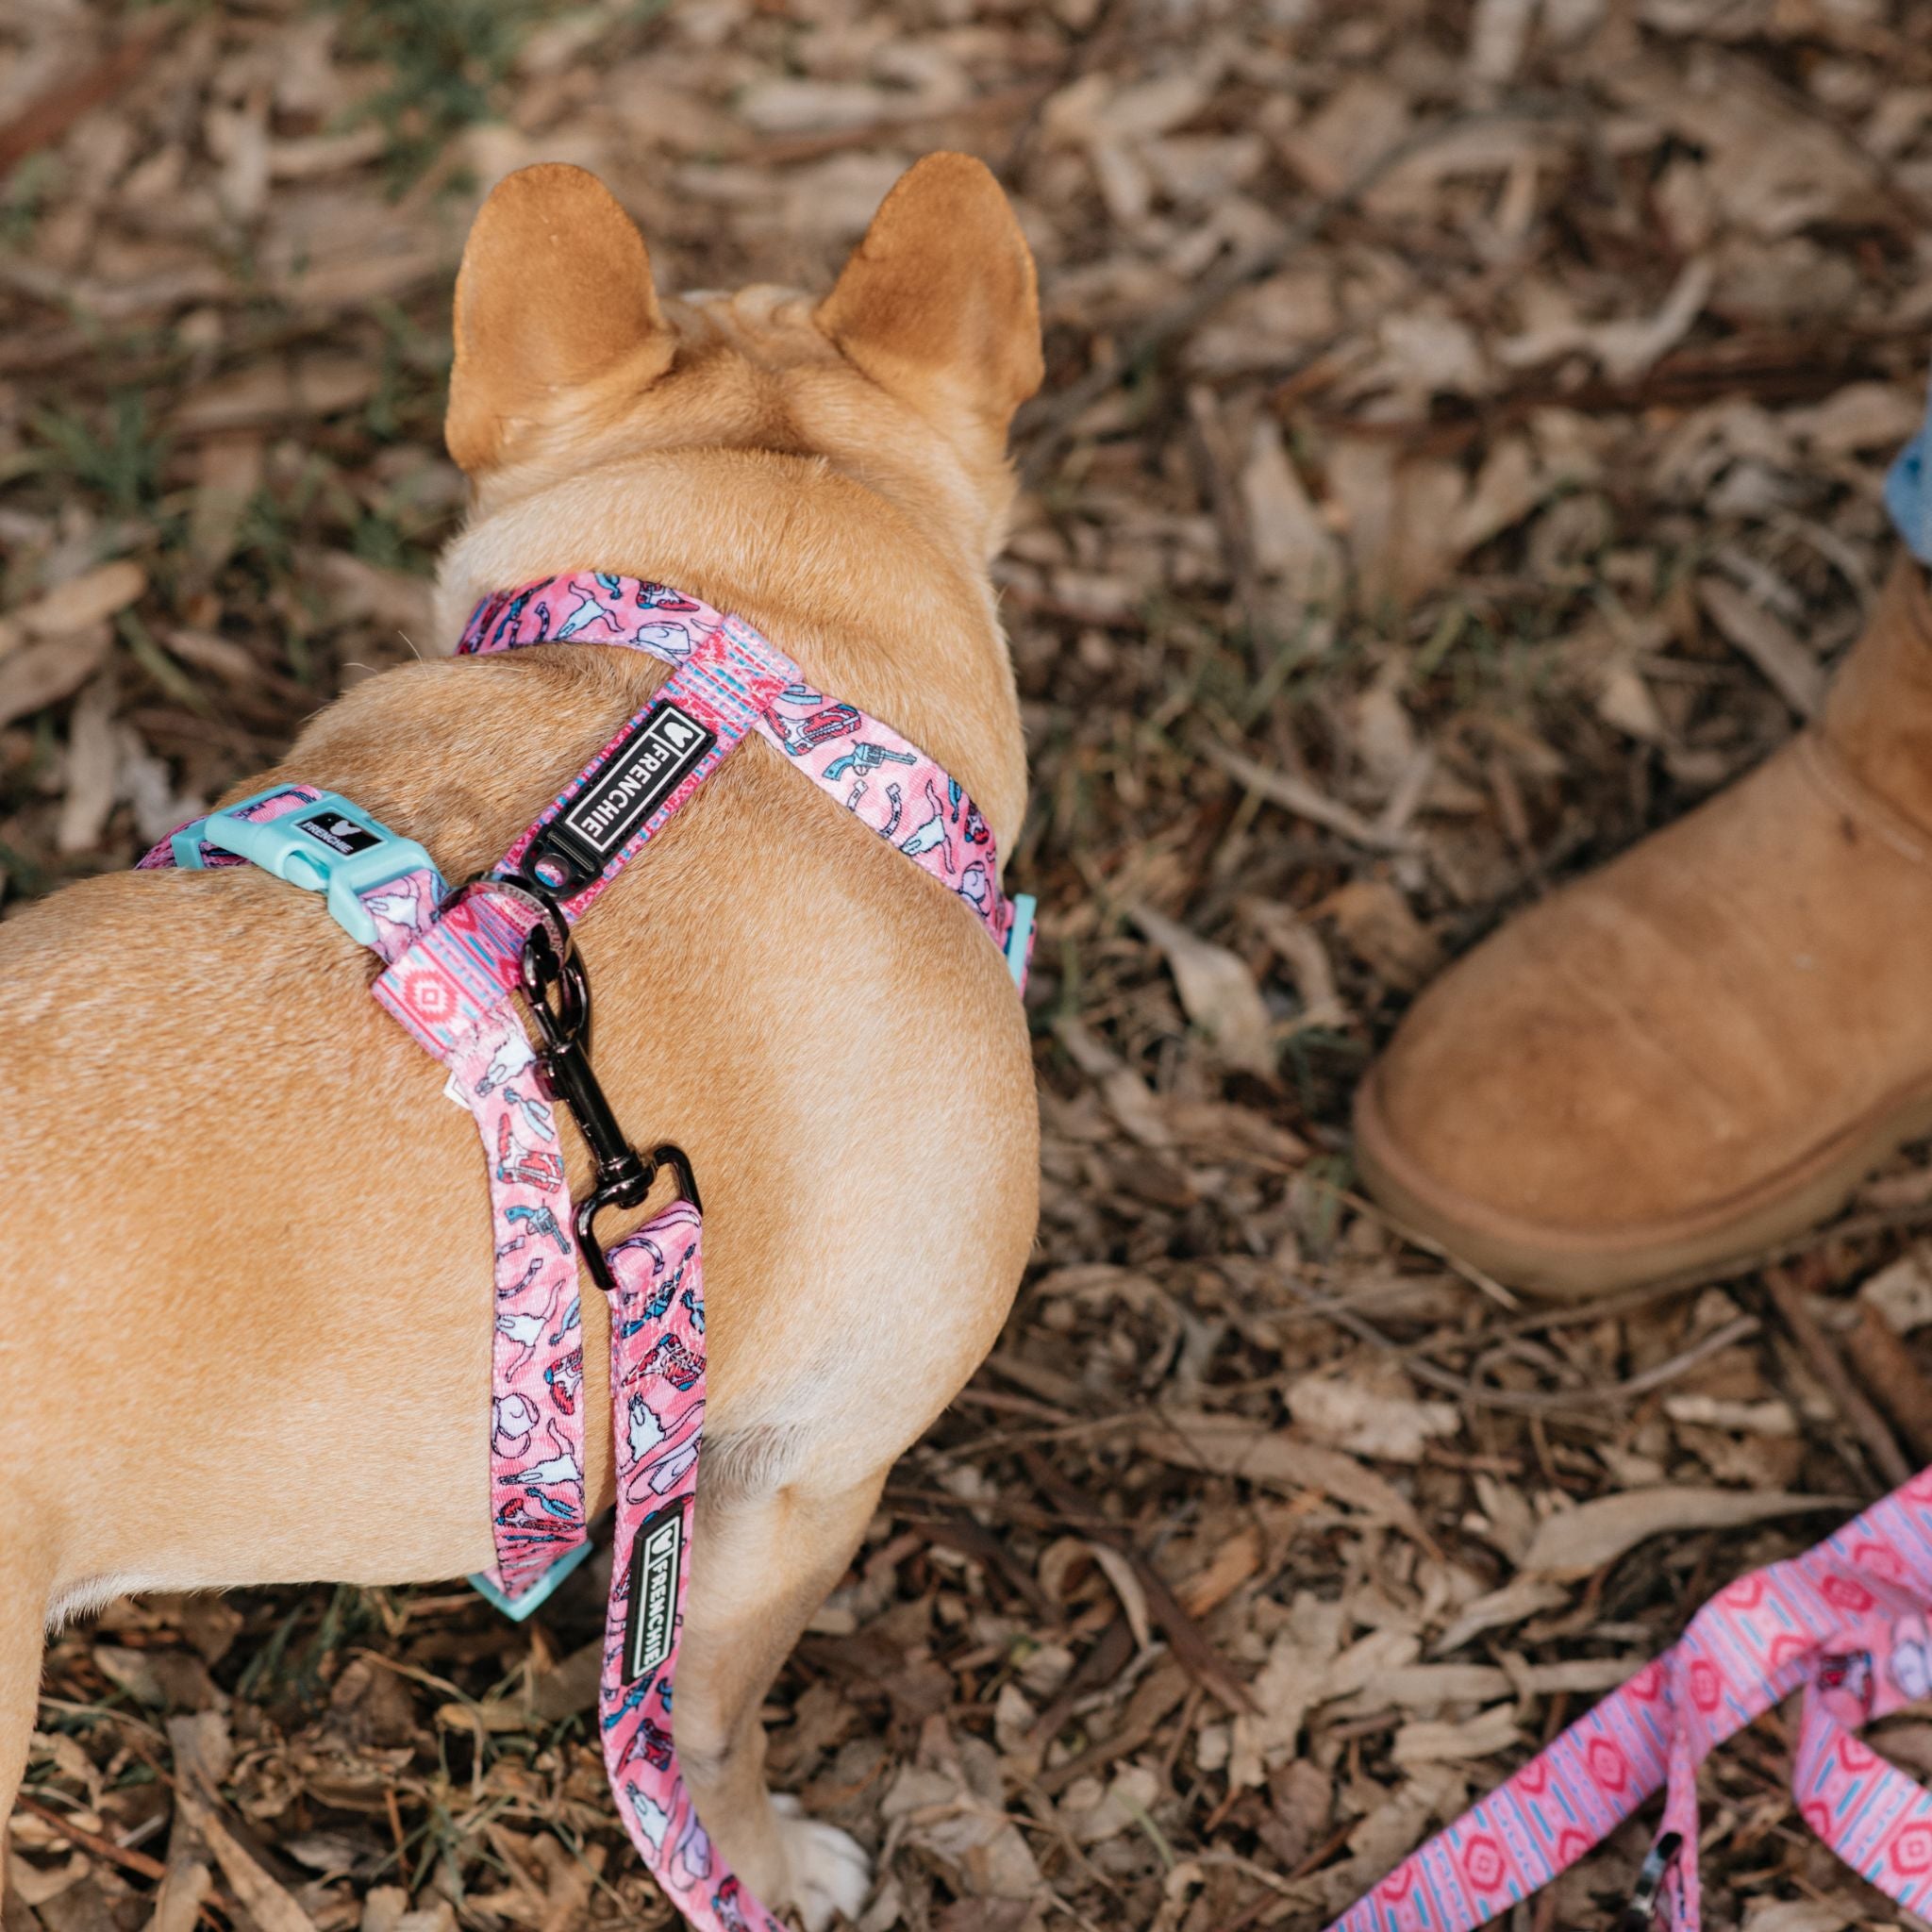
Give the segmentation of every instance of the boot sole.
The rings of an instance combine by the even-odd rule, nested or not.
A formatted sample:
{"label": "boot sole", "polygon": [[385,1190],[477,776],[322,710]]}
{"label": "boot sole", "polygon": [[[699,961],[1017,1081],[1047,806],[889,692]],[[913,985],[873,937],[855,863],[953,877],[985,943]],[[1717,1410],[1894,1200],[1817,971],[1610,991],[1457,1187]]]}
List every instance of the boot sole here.
{"label": "boot sole", "polygon": [[1374,1067],[1357,1089],[1354,1118],[1357,1168],[1369,1192],[1398,1223],[1508,1286],[1553,1300],[1571,1301],[1704,1271],[1709,1276],[1834,1217],[1863,1178],[1903,1145],[1932,1131],[1932,1091],[1924,1086],[1853,1123],[1807,1156],[1756,1185],[1690,1213],[1637,1226],[1559,1228],[1503,1214],[1437,1185],[1399,1150],[1381,1111]]}

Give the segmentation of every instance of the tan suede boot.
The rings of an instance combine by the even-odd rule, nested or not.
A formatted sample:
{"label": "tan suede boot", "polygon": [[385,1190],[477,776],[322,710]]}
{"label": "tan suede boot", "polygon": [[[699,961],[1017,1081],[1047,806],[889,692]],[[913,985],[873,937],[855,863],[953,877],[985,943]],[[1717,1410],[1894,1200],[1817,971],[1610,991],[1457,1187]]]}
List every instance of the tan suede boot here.
{"label": "tan suede boot", "polygon": [[1903,561],[1834,684],[1822,719],[1746,778],[1618,859],[1512,921],[1428,988],[1357,1092],[1357,1163],[1370,1191],[1404,1223],[1507,1282],[1558,1296],[1581,1295],[1736,1259],[1831,1215],[1872,1166],[1932,1125],[1932,608],[1919,566]]}

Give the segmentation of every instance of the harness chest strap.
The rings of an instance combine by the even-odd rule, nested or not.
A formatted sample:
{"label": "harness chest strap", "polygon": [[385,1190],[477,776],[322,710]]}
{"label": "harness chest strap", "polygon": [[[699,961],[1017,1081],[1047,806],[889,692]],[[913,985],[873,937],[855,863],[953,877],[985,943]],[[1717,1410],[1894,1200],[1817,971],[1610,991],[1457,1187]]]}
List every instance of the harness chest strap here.
{"label": "harness chest strap", "polygon": [[1543,1887],[1605,1839],[1660,1787],[1668,1791],[1659,1832],[1624,1924],[1641,1928],[1661,1903],[1675,1932],[1699,1932],[1697,1767],[1710,1750],[1794,1691],[1804,1691],[1791,1786],[1807,1826],[1863,1878],[1905,1907],[1932,1914],[1932,1796],[1857,1737],[1859,1726],[1932,1695],[1932,1474],[1924,1471],[1805,1554],[1742,1575],[1702,1607],[1671,1651],[1638,1673],[1454,1824],[1403,1862],[1329,1928],[1329,1932],[1470,1932]]}
{"label": "harness chest strap", "polygon": [[[795,666],[747,626],[657,585],[597,574],[554,579],[478,607],[459,649],[469,652],[577,640],[644,649],[673,664],[673,675],[523,834],[490,876],[452,898],[427,854],[339,797],[304,785],[278,787],[184,828],[141,861],[144,868],[254,862],[328,895],[331,913],[386,962],[375,996],[451,1072],[446,1091],[473,1113],[486,1151],[496,1256],[491,1477],[496,1575],[476,1580],[512,1614],[527,1614],[587,1551],[575,1229],[589,1232],[589,1211],[573,1214],[551,1103],[513,998],[535,944],[555,925],[564,954],[570,926],[751,728],[758,728],[824,789],[968,903],[1023,986],[1031,940],[1031,903],[1002,896],[991,832],[958,785],[898,735],[805,686]],[[606,1765],[628,1835],[685,1916],[707,1932],[777,1932],[776,1923],[715,1857],[682,1779],[671,1736],[672,1682],[679,1644],[705,1396],[702,1212],[690,1197],[586,1263],[609,1291],[617,1525],[598,1711]],[[899,782],[875,792],[867,774],[900,765],[932,809],[913,824]]]}

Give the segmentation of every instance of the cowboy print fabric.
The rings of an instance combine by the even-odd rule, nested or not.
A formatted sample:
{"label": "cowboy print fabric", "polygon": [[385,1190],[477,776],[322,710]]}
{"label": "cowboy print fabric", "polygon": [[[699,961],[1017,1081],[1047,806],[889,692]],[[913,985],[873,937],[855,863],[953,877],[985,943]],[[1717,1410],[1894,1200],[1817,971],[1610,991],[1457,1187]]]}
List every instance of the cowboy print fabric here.
{"label": "cowboy print fabric", "polygon": [[572,1207],[554,1109],[541,1090],[532,1048],[519,1014],[506,1006],[491,1025],[449,1057],[451,1092],[473,1112],[485,1151],[493,1239],[493,1309],[491,1474],[492,1532],[497,1559],[494,1586],[512,1603],[546,1576],[555,1563],[584,1543],[588,1531],[584,1472],[583,1363],[579,1274],[572,1224]]}
{"label": "cowboy print fabric", "polygon": [[1446,1831],[1402,1863],[1329,1929],[1336,1932],[1470,1932],[1541,1889],[1606,1838],[1660,1787],[1669,1785],[1662,1827],[1682,1840],[1662,1893],[1675,1932],[1699,1932],[1695,1769],[1710,1750],[1795,1690],[1805,1691],[1791,1785],[1809,1829],[1859,1874],[1900,1905],[1932,1912],[1932,1795],[1861,1742],[1857,1729],[1932,1693],[1932,1470],[1922,1473],[1809,1552],[1739,1578],[1699,1610],[1676,1646],[1639,1673]]}
{"label": "cowboy print fabric", "polygon": [[[997,856],[990,827],[965,792],[935,761],[886,724],[811,688],[793,662],[747,624],[660,584],[602,573],[577,571],[485,599],[473,615],[458,648],[460,654],[487,653],[540,643],[582,641],[639,649],[682,671],[697,672],[693,686],[722,690],[756,708],[747,723],[841,805],[963,900],[1002,948],[1013,924],[1013,904],[1000,891]],[[665,819],[683,801],[666,803]]]}
{"label": "cowboy print fabric", "polygon": [[706,1388],[701,1219],[695,1208],[680,1201],[606,1254],[618,1288],[611,1299],[610,1364],[617,1498],[611,1592],[608,1599],[599,1699],[599,1724],[608,1776],[626,1832],[684,1917],[706,1932],[782,1932],[777,1923],[724,1865],[708,1838],[684,1782],[672,1740],[673,1675],[680,1644]]}

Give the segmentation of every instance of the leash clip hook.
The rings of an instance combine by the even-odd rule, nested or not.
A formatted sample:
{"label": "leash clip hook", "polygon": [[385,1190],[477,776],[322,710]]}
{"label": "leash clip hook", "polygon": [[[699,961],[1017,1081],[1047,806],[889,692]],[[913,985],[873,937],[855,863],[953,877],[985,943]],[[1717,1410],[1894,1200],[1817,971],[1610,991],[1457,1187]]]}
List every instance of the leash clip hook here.
{"label": "leash clip hook", "polygon": [[1682,1835],[1675,1831],[1665,1831],[1656,1839],[1645,1857],[1618,1922],[1618,1932],[1649,1932],[1655,1921],[1666,1877],[1676,1863],[1682,1847]]}
{"label": "leash clip hook", "polygon": [[672,1167],[686,1201],[701,1206],[691,1163],[681,1149],[668,1143],[642,1157],[625,1136],[590,1061],[591,1002],[588,971],[575,947],[560,951],[547,923],[531,927],[520,961],[520,980],[543,1045],[536,1057],[548,1093],[568,1108],[596,1165],[591,1191],[574,1211],[574,1227],[584,1261],[599,1288],[609,1294],[617,1287],[594,1232],[595,1216],[606,1207],[637,1208],[646,1199],[661,1167]]}

